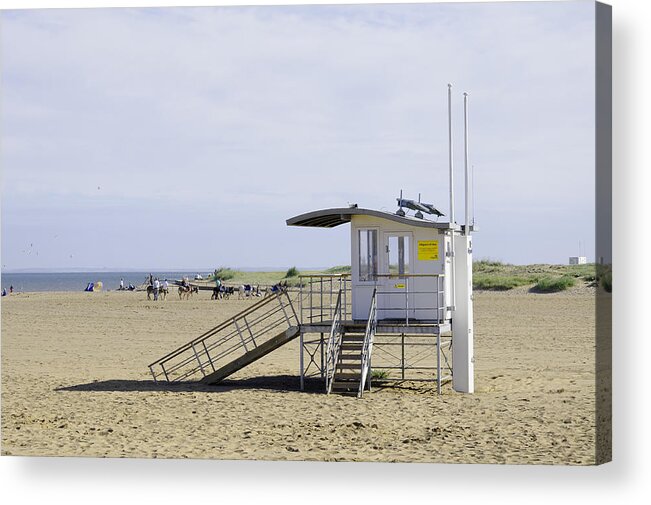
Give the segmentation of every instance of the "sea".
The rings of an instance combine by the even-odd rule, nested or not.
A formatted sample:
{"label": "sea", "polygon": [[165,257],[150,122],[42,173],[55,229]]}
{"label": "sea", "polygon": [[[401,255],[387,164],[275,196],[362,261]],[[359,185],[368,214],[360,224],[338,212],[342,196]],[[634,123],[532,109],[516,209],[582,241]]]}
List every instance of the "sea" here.
{"label": "sea", "polygon": [[[190,279],[194,279],[198,271],[188,271],[116,272],[103,271],[99,272],[59,272],[1,273],[1,286],[9,292],[12,285],[14,292],[78,291],[83,291],[90,282],[96,283],[101,280],[104,290],[115,290],[119,288],[121,278],[126,288],[131,284],[137,287],[141,286],[149,278],[150,272],[154,278],[173,280],[179,280],[186,276]],[[199,272],[205,280],[209,274],[205,272]]]}

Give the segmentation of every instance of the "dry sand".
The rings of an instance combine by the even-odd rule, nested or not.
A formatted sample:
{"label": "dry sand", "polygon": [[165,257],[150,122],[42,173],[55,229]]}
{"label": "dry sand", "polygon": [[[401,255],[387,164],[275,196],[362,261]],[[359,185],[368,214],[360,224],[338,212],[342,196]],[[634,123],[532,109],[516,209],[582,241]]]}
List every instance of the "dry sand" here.
{"label": "dry sand", "polygon": [[321,383],[308,383],[309,392],[298,392],[298,340],[291,343],[241,371],[221,386],[182,385],[155,386],[146,365],[251,303],[247,301],[210,301],[207,291],[187,302],[172,296],[164,302],[147,301],[144,293],[22,293],[2,298],[2,454],[15,455],[357,461],[593,464],[595,460],[594,290],[579,288],[556,294],[530,294],[524,288],[507,293],[475,292],[475,395],[456,394],[447,384],[439,398],[433,384],[413,383],[377,388],[361,399],[321,393]]}

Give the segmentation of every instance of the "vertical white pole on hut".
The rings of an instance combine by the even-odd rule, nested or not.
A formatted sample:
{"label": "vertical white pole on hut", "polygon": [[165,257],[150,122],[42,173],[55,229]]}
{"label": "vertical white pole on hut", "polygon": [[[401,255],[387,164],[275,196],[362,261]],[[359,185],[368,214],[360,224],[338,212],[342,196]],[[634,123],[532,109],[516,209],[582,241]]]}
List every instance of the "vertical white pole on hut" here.
{"label": "vertical white pole on hut", "polygon": [[452,85],[448,83],[448,119],[449,141],[449,179],[450,207],[449,211],[450,215],[450,224],[454,224],[454,185],[453,162],[453,155],[452,146],[453,142],[452,131]]}
{"label": "vertical white pole on hut", "polygon": [[456,306],[452,322],[453,338],[453,387],[457,392],[474,393],[473,305],[472,296],[472,240],[470,230],[469,186],[468,123],[468,95],[464,92],[464,149],[465,181],[465,225],[464,234],[455,235],[453,241],[457,245],[456,250],[458,254],[453,258],[456,274],[455,279],[458,305]]}
{"label": "vertical white pole on hut", "polygon": [[450,243],[451,277],[450,281],[451,301],[449,308],[454,313],[456,303],[455,274],[455,264],[454,257],[455,253],[454,234],[455,223],[454,206],[454,181],[453,158],[452,113],[452,85],[448,83],[448,119],[449,141],[449,180],[450,202],[450,217],[451,239]]}
{"label": "vertical white pole on hut", "polygon": [[470,235],[470,209],[469,186],[469,168],[468,129],[468,93],[463,92],[464,102],[464,164],[465,186],[465,234]]}

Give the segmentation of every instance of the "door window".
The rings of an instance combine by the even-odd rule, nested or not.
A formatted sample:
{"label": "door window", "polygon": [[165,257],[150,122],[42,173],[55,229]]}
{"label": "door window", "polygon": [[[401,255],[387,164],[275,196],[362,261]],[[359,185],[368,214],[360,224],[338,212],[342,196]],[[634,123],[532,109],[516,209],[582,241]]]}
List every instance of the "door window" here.
{"label": "door window", "polygon": [[404,275],[410,273],[410,267],[409,263],[410,253],[410,245],[409,236],[404,236],[389,236],[387,245],[389,272],[391,274]]}

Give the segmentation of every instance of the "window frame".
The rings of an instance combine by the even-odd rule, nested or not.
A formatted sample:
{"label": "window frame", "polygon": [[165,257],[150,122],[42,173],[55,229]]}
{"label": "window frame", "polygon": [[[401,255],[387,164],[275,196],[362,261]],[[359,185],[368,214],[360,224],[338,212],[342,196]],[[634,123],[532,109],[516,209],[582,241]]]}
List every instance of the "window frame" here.
{"label": "window frame", "polygon": [[[360,284],[375,284],[377,281],[377,275],[380,269],[380,229],[377,227],[361,227],[357,229],[357,277],[356,281]],[[368,238],[369,232],[374,232],[375,240],[374,270],[369,272],[368,278],[364,279],[362,277],[361,261],[362,247],[362,241],[361,237],[363,231],[366,233]],[[368,242],[367,243],[367,257],[368,255]]]}

